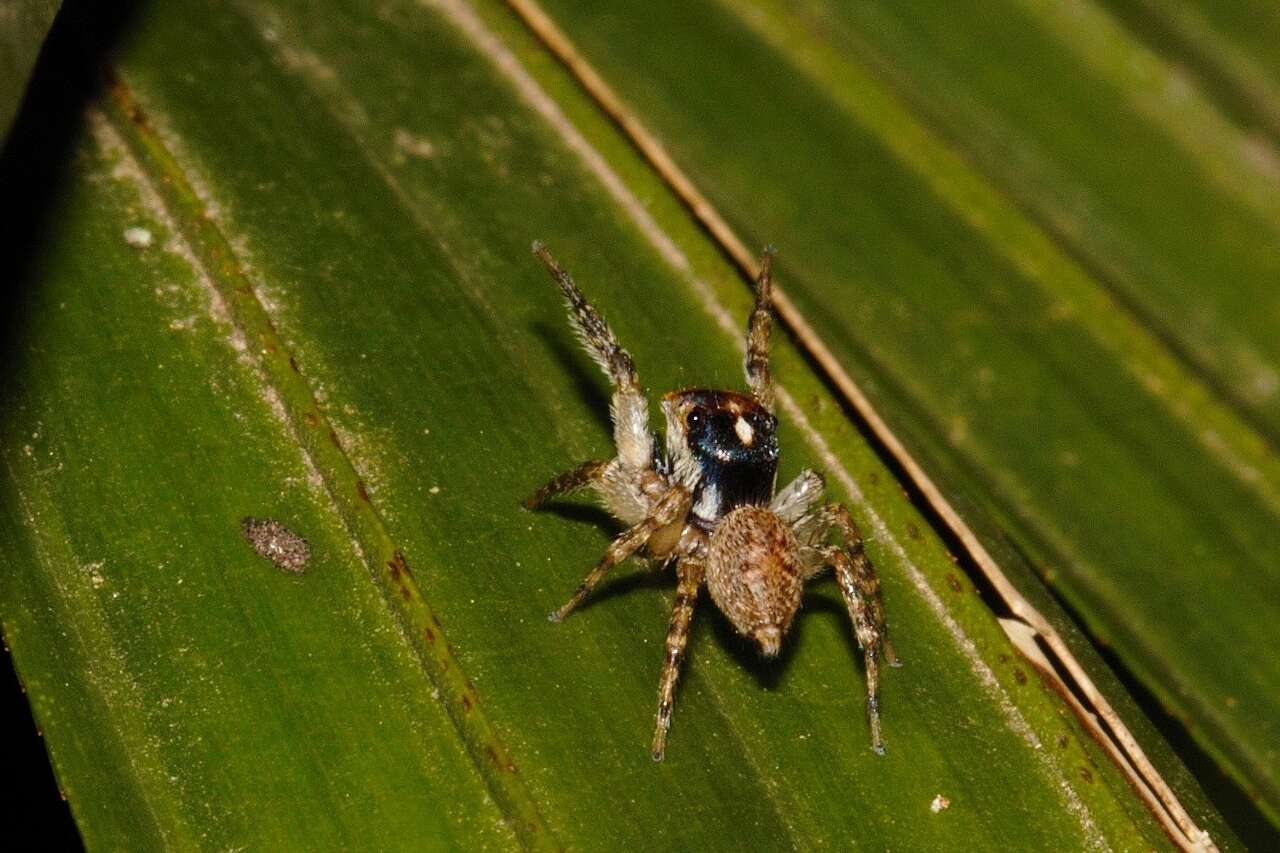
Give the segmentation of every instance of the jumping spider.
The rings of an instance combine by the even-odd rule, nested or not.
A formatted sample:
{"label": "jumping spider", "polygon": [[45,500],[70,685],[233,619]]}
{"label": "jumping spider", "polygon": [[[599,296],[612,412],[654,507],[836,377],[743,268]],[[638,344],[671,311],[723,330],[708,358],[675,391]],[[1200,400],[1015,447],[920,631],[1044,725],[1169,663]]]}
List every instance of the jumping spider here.
{"label": "jumping spider", "polygon": [[[871,748],[883,754],[878,707],[878,674],[881,655],[893,666],[898,662],[888,641],[879,580],[865,552],[859,531],[844,505],[823,501],[824,479],[808,469],[775,494],[779,451],[768,357],[771,328],[771,249],[764,253],[748,327],[745,372],[750,394],[698,388],[669,392],[661,400],[666,422],[665,450],[649,427],[648,406],[631,357],[605,322],[539,241],[532,248],[559,286],[567,302],[571,327],[614,385],[611,408],[617,457],[606,461],[589,461],[550,481],[523,504],[531,510],[553,496],[591,487],[614,515],[627,525],[567,602],[548,617],[557,623],[573,611],[613,565],[642,550],[663,566],[676,562],[678,586],[665,648],[652,757],[662,760],[679,670],[700,586],[706,585],[714,602],[741,634],[755,641],[765,656],[774,657],[800,605],[803,583],[832,566],[865,657]],[[827,542],[835,533],[840,544]]]}

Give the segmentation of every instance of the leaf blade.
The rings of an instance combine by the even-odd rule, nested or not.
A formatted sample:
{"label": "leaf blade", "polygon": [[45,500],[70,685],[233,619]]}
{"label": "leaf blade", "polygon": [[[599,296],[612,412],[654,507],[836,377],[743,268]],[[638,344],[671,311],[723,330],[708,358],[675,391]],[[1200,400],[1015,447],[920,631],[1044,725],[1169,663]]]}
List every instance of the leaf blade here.
{"label": "leaf blade", "polygon": [[[374,838],[391,847],[406,836],[404,821],[361,811],[346,794],[355,789],[377,799],[400,787],[424,817],[410,822],[439,837],[504,847],[503,832],[451,734],[433,734],[443,719],[405,649],[394,643],[333,647],[325,637],[394,633],[396,623],[352,557],[354,546],[322,497],[317,499],[301,458],[252,384],[180,249],[159,250],[159,242],[176,237],[126,177],[133,173],[106,129],[101,149],[90,143],[78,160],[88,179],[69,191],[62,207],[68,231],[53,240],[76,247],[55,257],[21,314],[39,332],[9,390],[5,428],[7,473],[37,541],[18,583],[42,585],[48,595],[24,600],[6,584],[5,630],[43,726],[57,742],[55,765],[89,846],[150,838],[160,846],[232,845],[248,831],[264,841],[303,840],[321,846]],[[288,577],[254,554],[239,537],[240,517],[266,507],[307,533],[316,555],[304,579]],[[41,671],[37,646],[67,646],[72,668]],[[469,802],[470,820],[463,835],[435,801]],[[153,244],[137,250],[126,243],[125,226],[146,228]],[[99,709],[76,715],[85,728],[67,729],[67,705]],[[343,698],[317,714],[309,695]],[[205,467],[230,473],[225,479],[192,481]],[[106,280],[95,300],[84,297],[84,282]],[[64,616],[51,624],[39,606],[42,599]],[[223,752],[253,757],[251,761],[223,762]],[[381,686],[388,680],[408,689],[396,696]],[[99,740],[120,746],[104,755]],[[291,808],[263,808],[284,800]]]}
{"label": "leaf blade", "polygon": [[[1239,395],[1221,393],[1224,385],[1258,375],[1193,356],[1194,322],[1174,320],[1187,344],[1170,350],[1164,329],[1095,276],[1134,261],[1111,252],[1090,268],[1075,260],[1099,250],[1080,230],[1055,227],[1071,211],[1052,207],[1043,219],[1027,216],[1012,200],[1042,211],[1045,201],[1029,199],[1020,158],[1050,162],[1059,184],[1099,196],[1096,175],[1045,156],[1024,102],[1012,102],[1024,124],[997,125],[1025,147],[1004,140],[1004,161],[983,147],[985,129],[1004,104],[974,101],[985,79],[961,67],[934,93],[923,83],[945,73],[935,51],[906,52],[900,30],[925,27],[924,17],[897,23],[898,11],[860,5],[856,13],[819,3],[785,11],[770,3],[724,3],[646,17],[561,3],[548,4],[560,22],[736,226],[747,235],[790,235],[783,267],[800,310],[923,458],[952,457],[953,483],[978,499],[1041,565],[1051,566],[1065,596],[1165,701],[1191,717],[1199,739],[1259,791],[1270,787],[1271,672],[1249,666],[1217,667],[1223,653],[1196,652],[1241,636],[1267,646],[1267,625],[1235,604],[1259,583],[1275,582],[1263,558],[1243,572],[1237,567],[1273,547],[1276,468],[1258,402],[1243,414]],[[1269,304],[1266,227],[1240,206],[1239,185],[1184,177],[1151,185],[1203,203],[1183,205],[1187,219],[1219,204],[1232,234],[1246,234],[1241,286],[1183,288],[1221,302],[1214,316],[1237,338],[1256,351],[1271,341],[1252,325],[1269,315],[1234,303]],[[1165,138],[1162,151],[1184,148],[1203,160],[1238,156],[1222,139],[1240,135],[1218,120],[1201,139]],[[941,13],[927,21],[952,48],[983,37],[985,16],[957,23]],[[998,69],[1026,27],[1009,26],[967,53]],[[1019,47],[1031,56],[1006,67],[1046,66],[1083,47],[1064,38]],[[1203,589],[1193,571],[1172,580],[1164,568],[1208,547],[1215,584]],[[642,33],[683,15],[698,18],[698,50],[669,35],[660,42]],[[1052,90],[1075,104],[1099,85],[1075,71]],[[1199,376],[1198,369],[1237,372],[1221,383]],[[1136,147],[1124,160],[1129,173],[1140,167],[1144,149]],[[1126,43],[1123,50],[1159,66],[1149,53]],[[1187,277],[1205,275],[1206,261],[1188,265]],[[1143,306],[1165,294],[1152,281]],[[1113,215],[1104,224],[1141,230]],[[1213,107],[1192,96],[1195,110],[1212,114]],[[1192,596],[1199,603],[1194,615],[1179,604]],[[1099,58],[1099,77],[1118,74]],[[1224,709],[1221,696],[1248,697]],[[993,75],[999,84],[1032,78]],[[1168,168],[1163,153],[1147,171]],[[767,117],[743,126],[763,105]],[[1121,114],[1106,126],[1136,123]],[[880,77],[909,92],[905,100]],[[1159,239],[1179,240],[1172,226]],[[1116,159],[1108,147],[1094,159]],[[752,81],[735,89],[727,78]]]}
{"label": "leaf blade", "polygon": [[60,6],[59,0],[22,0],[8,9],[0,23],[0,143],[7,137],[33,69],[40,49]]}
{"label": "leaf blade", "polygon": [[[808,415],[839,439],[837,460],[872,497],[856,511],[880,515],[871,552],[884,567],[894,622],[917,675],[885,686],[886,708],[896,708],[887,762],[870,754],[863,736],[859,679],[841,606],[830,588],[816,590],[786,666],[773,676],[739,651],[719,621],[704,622],[680,707],[668,763],[655,769],[645,756],[656,661],[635,652],[660,635],[665,605],[647,584],[597,603],[554,632],[539,617],[577,579],[571,562],[604,542],[603,533],[537,516],[518,540],[515,504],[544,473],[598,451],[608,436],[565,332],[556,299],[526,252],[522,222],[531,217],[600,302],[656,388],[698,378],[738,384],[737,338],[709,336],[701,297],[636,224],[592,175],[564,139],[531,112],[487,58],[434,11],[399,6],[387,33],[352,11],[341,29],[291,10],[257,5],[222,16],[161,12],[129,47],[121,69],[219,226],[330,418],[389,528],[405,550],[554,830],[584,846],[653,843],[726,846],[737,842],[868,841],[899,844],[982,839],[1031,844],[1163,844],[1159,829],[1104,762],[1091,783],[1076,781],[1098,753],[1047,691],[998,655],[1009,646],[985,605],[951,574],[951,563],[881,465],[792,352],[778,358]],[[744,318],[746,295],[714,250],[693,240],[687,255],[693,274]],[[432,45],[430,77],[468,86],[424,99],[399,69],[422,62],[421,44]],[[926,812],[938,784],[966,792],[939,821]],[[797,466],[812,435],[791,426],[783,437]],[[616,826],[594,826],[601,790]],[[342,100],[343,90],[392,94],[390,98]],[[448,146],[454,162],[444,165],[420,153]],[[1006,701],[1034,737],[1010,727]],[[224,82],[217,92],[199,88],[212,75]],[[928,596],[947,596],[940,614]],[[530,445],[548,456],[530,462]]]}

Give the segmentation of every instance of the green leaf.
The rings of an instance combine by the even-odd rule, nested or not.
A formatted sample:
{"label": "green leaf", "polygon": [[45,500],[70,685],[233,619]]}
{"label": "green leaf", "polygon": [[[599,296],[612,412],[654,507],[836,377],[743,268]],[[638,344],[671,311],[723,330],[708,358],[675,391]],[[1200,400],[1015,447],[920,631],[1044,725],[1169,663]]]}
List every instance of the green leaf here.
{"label": "green leaf", "polygon": [[59,0],[15,0],[0,12],[0,143],[4,140],[21,100],[41,46],[60,5]]}
{"label": "green leaf", "polygon": [[1136,32],[1152,41],[1162,52],[1191,71],[1202,86],[1244,127],[1269,133],[1273,140],[1280,140],[1280,57],[1273,48],[1275,34],[1280,26],[1280,10],[1273,4],[1256,0],[1239,0],[1235,2],[1185,4],[1159,0],[1109,0],[1108,6]]}
{"label": "green leaf", "polygon": [[748,243],[777,240],[786,289],[837,361],[886,414],[895,432],[976,519],[989,515],[1035,563],[1044,577],[1274,819],[1280,810],[1275,744],[1280,735],[1280,663],[1263,652],[1280,641],[1280,469],[1274,449],[1280,430],[1278,191],[1273,147],[1239,129],[1171,64],[1091,3],[1008,2],[962,17],[944,5],[737,2],[611,8],[551,0],[549,13]]}
{"label": "green leaf", "polygon": [[[845,609],[830,579],[815,583],[781,660],[762,663],[703,599],[665,762],[650,762],[648,747],[671,579],[626,567],[564,625],[545,622],[608,542],[613,526],[589,509],[526,515],[517,503],[551,474],[609,451],[605,387],[567,329],[558,296],[527,250],[532,238],[545,239],[616,328],[653,392],[698,383],[736,387],[749,294],[734,269],[552,58],[501,7],[443,0],[380,5],[154,4],[130,24],[107,91],[93,93],[69,163],[53,159],[46,209],[12,240],[25,251],[6,315],[7,367],[3,379],[0,617],[63,786],[89,847],[648,848],[818,847],[1079,849],[1167,847],[1165,830],[1053,685],[1019,655],[990,608],[806,359],[783,338],[774,365],[782,384],[784,477],[816,464],[867,532],[903,667],[882,677],[886,757],[868,749],[862,672]],[[307,540],[311,558],[302,573],[278,568],[243,541],[244,518],[273,519]],[[1161,743],[1143,734],[1194,820],[1223,848],[1235,841]],[[26,160],[9,159],[3,187],[24,187]],[[17,150],[34,155],[45,137],[35,124]]]}

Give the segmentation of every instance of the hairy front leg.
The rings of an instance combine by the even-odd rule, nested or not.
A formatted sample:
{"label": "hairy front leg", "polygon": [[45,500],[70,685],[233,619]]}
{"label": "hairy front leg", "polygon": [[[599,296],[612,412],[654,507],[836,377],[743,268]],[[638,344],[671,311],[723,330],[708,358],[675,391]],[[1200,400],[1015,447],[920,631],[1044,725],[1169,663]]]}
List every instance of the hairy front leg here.
{"label": "hairy front leg", "polygon": [[681,486],[670,490],[657,501],[648,517],[620,534],[611,544],[602,558],[588,574],[573,595],[565,604],[549,615],[550,621],[559,622],[572,612],[600,581],[610,568],[633,554],[646,543],[653,534],[687,515],[691,504],[690,493]]}
{"label": "hairy front leg", "polygon": [[688,638],[697,597],[704,575],[704,568],[701,563],[682,558],[677,565],[678,581],[675,601],[665,645],[665,658],[659,686],[659,701],[652,747],[652,758],[656,761],[662,760],[670,724],[681,664]]}
{"label": "hairy front leg", "polygon": [[772,278],[773,248],[767,247],[762,257],[760,273],[756,283],[754,308],[749,320],[747,339],[747,351],[744,365],[747,383],[755,399],[771,413],[774,407],[774,394],[768,361],[769,357],[772,317]]}
{"label": "hairy front leg", "polygon": [[535,509],[547,500],[558,495],[572,493],[590,485],[598,483],[603,476],[608,463],[607,461],[588,461],[569,471],[555,477],[523,502],[525,509]]}
{"label": "hairy front leg", "polygon": [[614,388],[611,404],[611,413],[614,425],[614,438],[619,460],[633,471],[652,467],[653,437],[648,425],[648,403],[641,388],[631,355],[622,347],[616,335],[575,284],[569,274],[561,268],[542,243],[534,242],[533,252],[542,262],[558,285],[566,301],[571,325],[584,347],[608,377]]}

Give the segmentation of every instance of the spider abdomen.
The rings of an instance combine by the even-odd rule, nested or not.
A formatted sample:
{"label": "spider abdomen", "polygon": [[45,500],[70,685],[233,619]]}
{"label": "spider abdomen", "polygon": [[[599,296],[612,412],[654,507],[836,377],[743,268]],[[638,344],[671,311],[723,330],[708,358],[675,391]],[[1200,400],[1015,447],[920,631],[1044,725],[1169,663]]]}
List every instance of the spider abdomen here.
{"label": "spider abdomen", "polygon": [[708,555],[706,583],[713,600],[740,633],[756,641],[766,656],[776,655],[782,639],[800,605],[804,574],[796,541],[791,529],[774,513],[765,507],[744,504],[724,516],[711,536]]}

